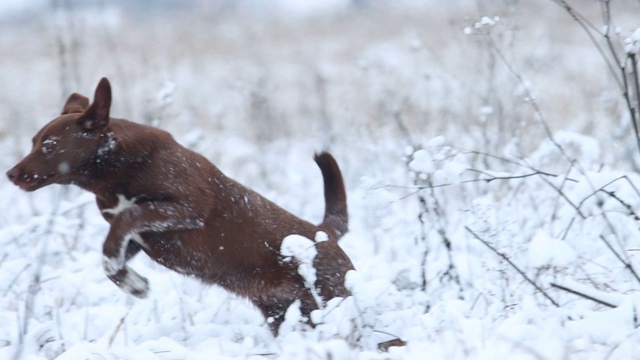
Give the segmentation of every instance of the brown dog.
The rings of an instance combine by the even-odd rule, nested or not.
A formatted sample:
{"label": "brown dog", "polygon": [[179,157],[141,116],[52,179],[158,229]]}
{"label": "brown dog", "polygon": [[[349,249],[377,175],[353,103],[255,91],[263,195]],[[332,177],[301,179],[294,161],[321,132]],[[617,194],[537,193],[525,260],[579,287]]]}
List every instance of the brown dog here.
{"label": "brown dog", "polygon": [[[104,77],[97,86],[92,104],[82,95],[73,93],[65,104],[61,115],[44,126],[35,136],[31,153],[6,173],[10,180],[24,190],[33,191],[51,184],[74,184],[95,194],[98,207],[111,226],[103,246],[104,269],[108,277],[124,291],[143,299],[148,293],[148,281],[127,266],[127,262],[141,250],[158,263],[179,273],[195,276],[207,284],[216,284],[234,293],[247,298],[261,310],[275,334],[278,330],[285,311],[295,300],[300,300],[302,314],[309,318],[310,312],[320,306],[314,295],[319,294],[322,301],[350,295],[344,285],[345,272],[354,268],[351,261],[338,245],[337,239],[347,231],[348,222],[345,189],[339,167],[329,153],[316,154],[315,159],[323,175],[326,206],[324,221],[316,226],[293,215],[258,194],[227,177],[204,157],[178,144],[169,133],[156,128],[110,117],[111,86]],[[313,262],[316,272],[315,289],[298,273],[298,261],[285,259],[280,250],[285,237],[295,234],[314,240],[319,232],[327,233],[329,240],[314,242],[317,252]]]}

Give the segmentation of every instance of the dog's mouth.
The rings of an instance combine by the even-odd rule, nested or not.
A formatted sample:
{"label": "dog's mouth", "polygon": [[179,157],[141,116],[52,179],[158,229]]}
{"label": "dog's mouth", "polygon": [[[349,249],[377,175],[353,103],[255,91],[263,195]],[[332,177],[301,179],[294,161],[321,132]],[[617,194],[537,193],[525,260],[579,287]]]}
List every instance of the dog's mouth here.
{"label": "dog's mouth", "polygon": [[28,175],[23,175],[10,178],[12,182],[23,190],[29,192],[31,192],[50,184],[54,182],[55,180],[56,173],[54,172],[46,175],[42,175],[35,173]]}

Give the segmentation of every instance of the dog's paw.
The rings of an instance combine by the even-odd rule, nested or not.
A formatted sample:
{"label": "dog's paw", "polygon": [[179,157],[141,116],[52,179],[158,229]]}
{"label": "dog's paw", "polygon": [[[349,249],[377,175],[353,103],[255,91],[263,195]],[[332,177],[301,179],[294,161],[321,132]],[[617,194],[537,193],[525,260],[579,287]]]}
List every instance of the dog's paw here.
{"label": "dog's paw", "polygon": [[120,271],[124,269],[124,262],[120,260],[122,259],[104,256],[103,259],[103,268],[106,275],[110,276],[114,275]]}
{"label": "dog's paw", "polygon": [[124,278],[118,285],[124,292],[139,298],[143,299],[147,297],[149,290],[149,283],[146,278],[141,276],[132,270],[129,270]]}

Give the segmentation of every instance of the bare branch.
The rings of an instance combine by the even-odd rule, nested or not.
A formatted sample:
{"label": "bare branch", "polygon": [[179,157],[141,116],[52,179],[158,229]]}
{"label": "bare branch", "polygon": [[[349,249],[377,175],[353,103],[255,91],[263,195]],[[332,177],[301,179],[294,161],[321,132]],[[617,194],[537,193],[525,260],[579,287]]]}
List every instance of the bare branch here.
{"label": "bare branch", "polygon": [[567,161],[572,161],[560,145],[555,139],[542,110],[535,99],[523,77],[507,59],[499,48],[490,34],[485,34],[488,40],[488,43],[491,49],[500,60],[507,68],[510,73],[514,76],[524,93],[527,101],[531,106],[550,141],[553,143],[560,153]]}
{"label": "bare branch", "polygon": [[497,180],[508,180],[521,179],[540,175],[547,176],[557,177],[558,175],[546,173],[538,171],[535,171],[531,173],[516,175],[511,175],[501,176],[493,175],[489,172],[475,169],[467,169],[466,171],[478,173],[487,176],[486,178],[479,178],[479,179],[464,181],[467,182],[473,182],[484,181],[488,183]]}
{"label": "bare branch", "polygon": [[554,299],[549,296],[545,290],[540,287],[523,272],[525,271],[522,270],[510,260],[508,256],[500,252],[490,244],[490,243],[483,239],[469,228],[470,227],[465,226],[465,229],[474,237],[481,242],[515,269],[523,278],[544,295],[555,307],[561,307]]}
{"label": "bare branch", "polygon": [[[583,29],[605,62],[611,75],[616,82],[626,103],[634,130],[636,145],[640,151],[640,126],[638,123],[638,106],[640,106],[640,85],[638,77],[637,63],[635,58],[635,54],[631,53],[626,55],[625,61],[621,61],[609,35],[611,24],[610,0],[601,0],[602,14],[605,31],[602,33],[564,0],[550,0],[562,7]],[[600,34],[605,40],[608,46],[611,57],[616,61],[617,65],[615,67],[596,39],[594,33]],[[628,73],[626,67],[628,61],[631,66],[631,78],[632,84],[629,84]],[[634,107],[630,92],[632,87],[636,96],[636,104]],[[619,70],[620,75],[616,74]]]}
{"label": "bare branch", "polygon": [[589,22],[585,17],[578,12],[570,5],[566,1],[562,0],[550,0],[553,2],[562,7],[583,29],[589,38],[589,39],[600,54],[602,58],[605,62],[609,71],[616,82],[621,89],[625,89],[624,88],[620,80],[616,74],[616,70],[607,56],[605,52],[600,45],[594,36],[593,32],[599,32],[594,25]]}
{"label": "bare branch", "polygon": [[110,336],[108,344],[110,348],[112,345],[117,335],[124,324],[125,321],[128,315],[128,312],[126,315],[121,318],[116,328],[111,336]]}
{"label": "bare branch", "polygon": [[600,192],[604,193],[612,198],[621,204],[629,213],[636,221],[640,221],[640,216],[634,211],[632,206],[626,202],[616,195],[614,191],[609,191],[604,188],[620,180],[625,179],[634,189],[638,193],[636,188],[626,175],[617,178],[605,184],[599,188],[594,191],[593,193],[581,200],[578,206],[582,207],[583,203]]}
{"label": "bare branch", "polygon": [[597,295],[601,292],[594,289],[587,289],[583,286],[578,286],[566,284],[550,283],[550,286],[573,294],[595,302],[602,305],[612,308],[619,306],[619,303],[614,304],[611,300],[612,299],[606,300]]}

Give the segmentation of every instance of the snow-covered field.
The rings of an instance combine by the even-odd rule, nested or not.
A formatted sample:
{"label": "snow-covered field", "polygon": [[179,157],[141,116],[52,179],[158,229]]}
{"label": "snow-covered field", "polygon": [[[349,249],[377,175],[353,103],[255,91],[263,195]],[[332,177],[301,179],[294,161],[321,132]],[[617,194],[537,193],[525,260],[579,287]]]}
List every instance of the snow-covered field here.
{"label": "snow-covered field", "polygon": [[[67,96],[75,91],[90,95],[102,75],[110,78],[114,93],[112,115],[155,125],[172,132],[180,142],[204,154],[229,175],[305,219],[319,223],[324,207],[320,173],[311,159],[315,150],[330,149],[341,165],[347,186],[351,230],[340,243],[358,269],[346,279],[354,297],[334,301],[313,316],[320,326],[305,330],[292,307],[278,337],[274,339],[260,314],[247,301],[162,268],[141,254],[130,263],[152,285],[148,300],[139,300],[123,293],[103,275],[101,247],[108,228],[90,195],[72,187],[52,186],[27,195],[5,179],[0,182],[0,359],[214,359],[237,358],[331,359],[640,359],[640,153],[622,94],[594,44],[567,12],[552,1],[390,1],[315,1],[310,9],[297,0],[153,2],[135,1],[32,1],[0,4],[0,169],[8,169],[29,151],[34,132],[59,113]],[[612,41],[620,55],[640,42],[640,6],[636,0],[612,3]],[[604,31],[599,2],[570,3],[599,31]],[[377,343],[401,337],[408,345],[379,353]],[[609,54],[601,36],[595,40]]]}

